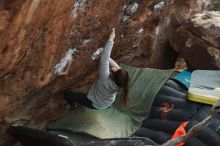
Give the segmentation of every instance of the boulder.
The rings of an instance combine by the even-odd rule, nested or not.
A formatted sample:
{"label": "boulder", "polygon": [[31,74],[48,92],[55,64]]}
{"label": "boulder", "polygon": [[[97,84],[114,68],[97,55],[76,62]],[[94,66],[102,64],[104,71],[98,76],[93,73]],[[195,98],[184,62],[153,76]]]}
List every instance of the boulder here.
{"label": "boulder", "polygon": [[[95,0],[11,0],[0,0],[0,130],[0,137],[7,137],[0,140],[0,145],[11,145],[4,141],[8,140],[5,130],[10,124],[20,121],[25,121],[26,125],[38,128],[43,128],[47,123],[68,111],[64,111],[59,108],[59,104],[63,98],[59,93],[65,88],[69,88],[86,93],[97,75],[98,61],[94,61],[91,57],[98,48],[103,47],[107,39],[112,28],[116,26],[116,36],[114,46],[111,57],[119,63],[124,63],[139,67],[152,67],[164,69],[173,68],[177,55],[169,45],[168,41],[171,34],[175,31],[178,26],[193,15],[204,10],[209,1],[197,0],[185,0],[183,1],[163,0]],[[62,72],[68,73],[61,76]]]}
{"label": "boulder", "polygon": [[176,32],[174,32],[170,38],[170,43],[173,48],[177,52],[183,57],[184,57],[189,65],[190,66],[195,69],[220,69],[220,12],[218,11],[208,11],[201,13],[197,14],[191,19],[178,28]]}

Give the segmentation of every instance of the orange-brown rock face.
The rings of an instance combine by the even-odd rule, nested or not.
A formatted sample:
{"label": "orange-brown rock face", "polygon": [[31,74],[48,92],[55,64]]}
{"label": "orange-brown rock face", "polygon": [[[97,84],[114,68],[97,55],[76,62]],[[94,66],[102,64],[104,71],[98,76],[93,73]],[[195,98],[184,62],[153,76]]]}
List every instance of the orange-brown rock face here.
{"label": "orange-brown rock face", "polygon": [[[37,127],[42,127],[51,120],[59,116],[65,111],[59,110],[58,105],[62,97],[56,95],[57,92],[69,86],[75,89],[86,92],[89,86],[95,78],[98,62],[91,59],[92,54],[100,47],[104,46],[111,29],[111,28],[116,27],[116,35],[114,47],[112,53],[112,57],[120,62],[141,67],[145,67],[170,68],[174,66],[174,61],[178,55],[169,47],[168,39],[172,32],[184,21],[197,12],[199,12],[208,4],[198,0],[171,1],[145,0],[58,0],[1,0],[0,3],[0,130],[0,137],[5,136],[5,130],[8,125],[12,123],[23,119],[27,120],[26,124],[30,126],[37,125]],[[0,145],[6,145],[8,138],[0,139]],[[65,75],[60,75],[64,72],[68,73]],[[71,68],[66,68],[69,63]]]}

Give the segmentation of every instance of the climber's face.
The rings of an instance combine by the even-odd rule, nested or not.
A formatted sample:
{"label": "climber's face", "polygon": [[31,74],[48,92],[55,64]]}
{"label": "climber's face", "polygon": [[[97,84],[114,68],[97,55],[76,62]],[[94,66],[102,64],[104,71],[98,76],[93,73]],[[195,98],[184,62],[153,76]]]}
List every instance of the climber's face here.
{"label": "climber's face", "polygon": [[116,72],[122,68],[120,67],[112,67],[111,70],[112,72]]}

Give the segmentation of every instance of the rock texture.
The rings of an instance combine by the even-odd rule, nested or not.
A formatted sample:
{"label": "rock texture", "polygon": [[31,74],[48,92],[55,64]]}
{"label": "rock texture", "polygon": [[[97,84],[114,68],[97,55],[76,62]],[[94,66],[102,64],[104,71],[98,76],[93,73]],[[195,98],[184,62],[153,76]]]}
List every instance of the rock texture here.
{"label": "rock texture", "polygon": [[171,45],[180,55],[184,57],[191,67],[198,69],[220,69],[220,12],[218,11],[208,11],[200,14],[196,14],[190,21],[182,25],[172,36],[170,40]]}
{"label": "rock texture", "polygon": [[[38,128],[42,128],[50,121],[55,119],[68,111],[60,110],[58,106],[62,97],[57,93],[61,90],[68,87],[81,91],[86,92],[96,76],[98,61],[91,60],[91,55],[99,48],[103,46],[110,32],[111,28],[116,27],[116,34],[115,45],[112,52],[112,57],[119,62],[142,67],[173,68],[175,59],[178,55],[170,46],[168,40],[172,33],[186,20],[195,14],[205,9],[210,1],[196,0],[185,0],[183,1],[171,0],[69,0],[1,0],[0,3],[0,130],[0,145],[9,145],[10,139],[5,133],[7,126],[13,123],[21,122],[29,126],[34,126]],[[64,72],[68,73],[65,75],[60,75]],[[212,47],[218,48],[216,45]],[[213,48],[209,50],[212,52]]]}
{"label": "rock texture", "polygon": [[209,6],[208,5],[209,8],[208,9],[212,11],[220,11],[220,4],[219,0],[212,0]]}

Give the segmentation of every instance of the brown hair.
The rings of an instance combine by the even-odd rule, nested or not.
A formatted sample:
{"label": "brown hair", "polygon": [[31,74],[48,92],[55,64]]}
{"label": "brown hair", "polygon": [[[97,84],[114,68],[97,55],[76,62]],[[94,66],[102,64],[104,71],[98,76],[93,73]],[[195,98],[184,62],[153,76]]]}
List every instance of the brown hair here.
{"label": "brown hair", "polygon": [[129,99],[128,94],[128,86],[129,76],[128,72],[121,69],[120,69],[115,72],[111,72],[111,78],[115,83],[115,84],[121,88],[123,88],[123,102],[126,106],[127,104]]}

